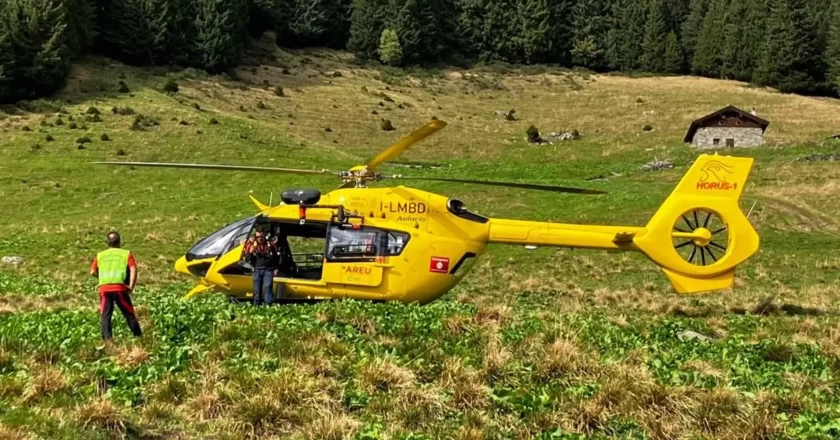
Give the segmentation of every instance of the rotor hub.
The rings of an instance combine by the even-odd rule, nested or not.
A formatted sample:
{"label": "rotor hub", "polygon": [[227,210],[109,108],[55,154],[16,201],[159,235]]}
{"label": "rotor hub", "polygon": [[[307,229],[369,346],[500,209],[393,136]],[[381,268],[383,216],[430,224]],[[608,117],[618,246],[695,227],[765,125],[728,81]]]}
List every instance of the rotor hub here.
{"label": "rotor hub", "polygon": [[694,230],[693,233],[694,234],[693,241],[696,246],[704,247],[708,246],[712,239],[712,232],[708,229],[704,227],[701,227]]}

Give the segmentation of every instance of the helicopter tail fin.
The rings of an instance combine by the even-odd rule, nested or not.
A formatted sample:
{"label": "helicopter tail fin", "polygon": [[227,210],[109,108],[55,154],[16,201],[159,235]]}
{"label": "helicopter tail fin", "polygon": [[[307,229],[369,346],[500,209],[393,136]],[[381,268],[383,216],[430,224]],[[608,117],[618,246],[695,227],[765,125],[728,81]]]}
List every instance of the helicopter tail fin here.
{"label": "helicopter tail fin", "polygon": [[759,249],[759,236],[739,206],[739,201],[753,164],[752,158],[711,155],[704,154],[699,156],[674,190],[644,228],[644,232],[633,236],[632,240],[635,245],[662,268],[679,293],[694,293],[722,289],[732,286],[735,268],[753,255]]}

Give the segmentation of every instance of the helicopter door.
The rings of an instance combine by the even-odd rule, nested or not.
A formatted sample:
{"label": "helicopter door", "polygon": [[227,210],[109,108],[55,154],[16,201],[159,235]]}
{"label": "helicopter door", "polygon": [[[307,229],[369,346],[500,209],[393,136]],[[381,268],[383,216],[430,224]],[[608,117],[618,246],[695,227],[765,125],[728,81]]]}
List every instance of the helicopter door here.
{"label": "helicopter door", "polygon": [[364,287],[377,287],[382,283],[385,267],[380,261],[385,254],[383,243],[385,236],[381,230],[375,228],[365,227],[355,228],[349,225],[335,225],[330,227],[328,235],[327,251],[325,256],[324,277],[325,281],[345,285],[345,290],[352,290],[355,286]]}

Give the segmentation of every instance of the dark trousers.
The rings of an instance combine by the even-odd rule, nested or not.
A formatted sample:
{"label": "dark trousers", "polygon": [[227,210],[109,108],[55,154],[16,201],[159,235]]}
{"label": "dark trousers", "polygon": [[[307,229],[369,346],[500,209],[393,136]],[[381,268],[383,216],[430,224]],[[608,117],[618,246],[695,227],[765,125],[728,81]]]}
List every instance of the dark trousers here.
{"label": "dark trousers", "polygon": [[255,305],[260,305],[264,297],[265,304],[268,305],[273,302],[272,292],[273,276],[273,269],[255,268],[253,274],[253,288],[254,292],[252,304]]}
{"label": "dark trousers", "polygon": [[100,306],[102,339],[107,340],[112,338],[112,318],[115,302],[126,320],[129,327],[133,334],[138,337],[142,335],[141,329],[137,320],[130,296],[128,292],[110,292],[108,293],[100,293],[101,301]]}

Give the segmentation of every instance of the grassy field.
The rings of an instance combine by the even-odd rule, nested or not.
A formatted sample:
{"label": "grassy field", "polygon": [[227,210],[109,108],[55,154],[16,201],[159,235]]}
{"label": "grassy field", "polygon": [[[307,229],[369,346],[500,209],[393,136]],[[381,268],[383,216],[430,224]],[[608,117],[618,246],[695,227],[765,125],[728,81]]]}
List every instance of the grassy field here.
{"label": "grassy field", "polygon": [[[0,438],[138,438],[475,439],[540,438],[771,439],[840,437],[840,254],[840,167],[837,162],[801,160],[811,154],[839,154],[840,144],[825,139],[840,132],[840,101],[785,95],[741,83],[686,77],[629,78],[555,69],[551,67],[400,70],[359,65],[342,52],[282,52],[263,49],[233,75],[215,78],[192,70],[140,69],[92,58],[76,66],[66,89],[55,97],[0,111],[0,255],[23,255],[23,266],[0,266]],[[592,187],[609,191],[603,196],[578,196],[426,183],[421,188],[459,198],[483,215],[549,221],[644,225],[698,153],[681,142],[690,121],[728,104],[755,109],[770,122],[765,148],[732,152],[757,158],[741,204],[763,240],[760,252],[738,270],[734,289],[702,297],[678,297],[658,268],[639,255],[560,249],[490,248],[463,283],[431,306],[340,302],[255,309],[231,304],[213,293],[188,303],[177,299],[191,287],[171,266],[193,243],[228,222],[254,213],[249,192],[266,201],[290,186],[313,186],[327,192],[339,183],[328,179],[242,173],[145,169],[111,169],[89,164],[97,160],[187,161],[341,170],[359,163],[434,116],[450,123],[446,129],[408,151],[401,159],[421,168],[388,167],[388,172],[445,177],[468,177]],[[139,260],[141,284],[134,297],[146,335],[135,342],[116,315],[116,344],[103,345],[99,339],[96,292],[86,270],[110,228],[119,229]],[[543,134],[577,128],[582,139],[539,146],[527,145],[524,132],[533,123]],[[646,173],[640,166],[655,159],[670,159],[676,168]],[[162,86],[171,79],[181,86],[178,94],[165,94]],[[518,121],[505,121],[494,113],[513,109]],[[381,131],[381,118],[391,119],[396,131]],[[691,339],[694,331],[711,339]],[[131,91],[119,93],[121,80]]]}

